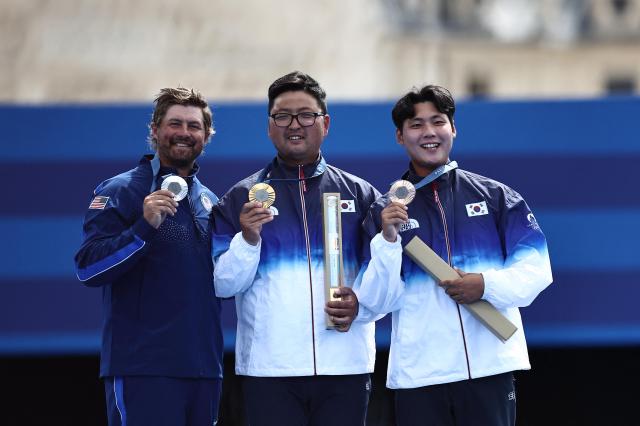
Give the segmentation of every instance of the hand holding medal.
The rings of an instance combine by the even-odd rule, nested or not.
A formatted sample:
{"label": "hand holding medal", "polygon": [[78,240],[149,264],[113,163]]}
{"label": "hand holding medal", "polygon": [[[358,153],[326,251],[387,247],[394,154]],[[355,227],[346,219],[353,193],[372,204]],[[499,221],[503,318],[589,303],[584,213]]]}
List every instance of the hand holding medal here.
{"label": "hand holding medal", "polygon": [[397,235],[402,225],[408,222],[407,206],[415,198],[416,190],[414,186],[411,182],[404,180],[399,180],[393,183],[389,191],[388,196],[390,203],[381,211],[382,231],[383,237],[390,242],[395,242],[397,239]]}
{"label": "hand holding medal", "polygon": [[[273,220],[273,214],[269,209],[275,201],[276,196],[275,191],[270,185],[261,182],[252,186],[249,191],[248,196],[249,202],[243,205],[239,219],[243,237],[246,242],[252,245],[256,245],[260,242],[262,227],[264,224]],[[259,207],[253,203],[260,203]]]}
{"label": "hand holding medal", "polygon": [[163,180],[161,185],[161,189],[150,194],[143,200],[143,216],[152,227],[158,229],[168,214],[174,216],[177,211],[179,201],[185,198],[188,192],[188,186],[186,182],[182,177],[176,175],[172,175]]}

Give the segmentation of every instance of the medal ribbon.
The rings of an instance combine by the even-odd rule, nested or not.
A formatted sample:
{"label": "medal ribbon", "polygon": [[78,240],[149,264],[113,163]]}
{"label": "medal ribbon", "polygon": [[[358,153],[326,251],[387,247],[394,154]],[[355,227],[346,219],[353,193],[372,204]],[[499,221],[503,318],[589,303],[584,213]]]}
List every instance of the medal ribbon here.
{"label": "medal ribbon", "polygon": [[449,172],[455,169],[459,166],[456,161],[452,161],[448,163],[437,168],[432,172],[421,180],[416,184],[414,186],[416,191],[426,185],[432,182],[444,174]]}

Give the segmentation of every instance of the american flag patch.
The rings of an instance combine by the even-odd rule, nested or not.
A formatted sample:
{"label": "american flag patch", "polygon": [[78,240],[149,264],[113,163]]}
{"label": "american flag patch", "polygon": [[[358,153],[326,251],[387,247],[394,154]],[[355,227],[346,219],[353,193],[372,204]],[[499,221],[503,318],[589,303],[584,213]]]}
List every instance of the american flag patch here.
{"label": "american flag patch", "polygon": [[104,209],[109,199],[109,197],[103,196],[96,196],[91,202],[89,208],[90,209]]}

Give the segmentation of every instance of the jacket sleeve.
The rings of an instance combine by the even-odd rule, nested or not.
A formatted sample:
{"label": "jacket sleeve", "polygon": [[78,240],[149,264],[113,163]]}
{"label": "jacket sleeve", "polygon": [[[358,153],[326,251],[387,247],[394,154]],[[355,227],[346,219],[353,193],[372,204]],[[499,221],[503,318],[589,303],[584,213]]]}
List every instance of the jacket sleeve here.
{"label": "jacket sleeve", "polygon": [[[238,232],[231,240],[226,251],[219,255],[216,261],[214,271],[214,284],[216,295],[223,298],[230,297],[247,290],[253,283],[257,270],[260,258],[261,240],[257,246],[251,245],[244,240],[241,232]],[[214,242],[220,243],[221,239],[217,238]]]}
{"label": "jacket sleeve", "polygon": [[239,213],[243,204],[236,200],[240,200],[239,189],[232,189],[213,207],[212,214],[213,225],[212,236],[212,253],[214,264],[214,284],[216,295],[220,297],[231,297],[246,290],[253,284],[260,259],[261,246],[262,240],[257,246],[253,246],[245,241],[242,235],[239,220]]}
{"label": "jacket sleeve", "polygon": [[483,298],[498,308],[521,307],[530,305],[540,292],[552,282],[552,274],[546,240],[534,216],[525,202],[515,191],[507,191],[506,202],[500,222],[499,227],[505,250],[506,257],[503,269],[492,269],[482,272],[485,284],[485,290]]}
{"label": "jacket sleeve", "polygon": [[380,214],[387,201],[383,196],[371,205],[363,222],[364,233],[368,236],[370,241],[369,245],[370,259],[363,274],[360,286],[355,290],[361,306],[376,315],[382,316],[399,308],[404,291],[405,285],[401,278],[402,252],[401,238],[399,234],[396,242],[390,243],[383,238],[380,232],[381,227]]}
{"label": "jacket sleeve", "polygon": [[390,243],[383,238],[380,232],[371,241],[371,259],[364,273],[360,287],[356,291],[360,304],[375,314],[383,315],[401,308],[405,285],[401,277],[402,253],[401,237],[399,234],[397,241]]}
{"label": "jacket sleeve", "polygon": [[[75,257],[76,272],[78,279],[88,286],[99,286],[108,284],[119,278],[133,267],[144,255],[148,241],[157,231],[144,218],[141,213],[141,206],[135,206],[124,190],[115,189],[108,187],[101,190],[96,190],[92,207],[86,212],[83,228],[83,242]],[[134,216],[139,213],[139,217]]]}

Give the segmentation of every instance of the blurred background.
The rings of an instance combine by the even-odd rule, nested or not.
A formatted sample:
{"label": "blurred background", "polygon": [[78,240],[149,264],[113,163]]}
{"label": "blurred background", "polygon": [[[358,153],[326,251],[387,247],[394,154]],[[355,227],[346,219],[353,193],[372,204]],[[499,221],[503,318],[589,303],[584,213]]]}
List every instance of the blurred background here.
{"label": "blurred background", "polygon": [[[0,106],[2,199],[0,208],[0,376],[3,380],[0,425],[105,425],[103,389],[97,377],[101,322],[101,290],[83,287],[74,277],[73,256],[80,243],[82,219],[94,187],[102,180],[133,167],[148,149],[145,141],[155,96],[161,87],[197,87],[211,102],[217,132],[201,160],[203,182],[220,196],[234,183],[267,163],[275,153],[267,135],[266,87],[276,78],[295,69],[311,74],[327,90],[332,126],[322,149],[329,162],[366,179],[384,192],[408,165],[405,154],[395,142],[390,113],[394,101],[412,87],[434,82],[450,88],[458,102],[457,137],[452,155],[463,168],[503,181],[524,195],[548,238],[555,282],[522,312],[533,370],[517,373],[518,425],[637,425],[635,379],[639,377],[640,319],[636,305],[640,295],[639,227],[640,217],[638,120],[640,116],[640,0],[327,0],[307,1],[137,0],[0,0]],[[224,301],[225,379],[220,425],[240,425],[243,418],[233,367],[235,320],[233,300]],[[390,323],[386,317],[377,326],[378,353],[368,425],[393,425],[392,393],[384,388]]]}

